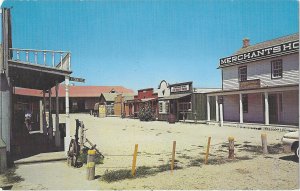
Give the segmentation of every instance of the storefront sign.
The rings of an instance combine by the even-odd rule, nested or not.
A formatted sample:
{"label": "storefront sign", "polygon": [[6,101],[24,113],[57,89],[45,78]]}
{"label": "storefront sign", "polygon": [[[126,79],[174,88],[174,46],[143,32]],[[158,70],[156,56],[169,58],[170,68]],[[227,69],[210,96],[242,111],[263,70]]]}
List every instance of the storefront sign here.
{"label": "storefront sign", "polygon": [[260,79],[255,79],[257,80],[249,80],[240,82],[240,89],[249,89],[256,88],[260,88]]}
{"label": "storefront sign", "polygon": [[189,91],[189,85],[182,85],[178,86],[175,86],[171,87],[171,91],[172,93],[177,92]]}
{"label": "storefront sign", "polygon": [[294,51],[299,49],[299,41],[291,41],[293,42],[289,42],[278,45],[265,48],[256,50],[241,54],[228,57],[220,59],[220,65],[224,65],[237,62],[244,62],[252,60],[256,60],[264,57],[279,54],[283,54],[281,53],[287,52]]}
{"label": "storefront sign", "polygon": [[81,78],[71,77],[68,79],[71,81],[79,82],[83,82],[84,84],[85,80],[86,79]]}

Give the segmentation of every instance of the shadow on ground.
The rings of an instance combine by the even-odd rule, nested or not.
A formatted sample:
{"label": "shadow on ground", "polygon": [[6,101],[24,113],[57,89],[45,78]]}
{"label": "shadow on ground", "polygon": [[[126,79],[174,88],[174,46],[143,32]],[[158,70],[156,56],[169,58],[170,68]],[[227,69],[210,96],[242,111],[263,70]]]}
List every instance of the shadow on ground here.
{"label": "shadow on ground", "polygon": [[279,158],[279,159],[287,161],[291,161],[294,162],[299,163],[299,159],[294,155],[290,155],[288,156],[284,156]]}
{"label": "shadow on ground", "polygon": [[[137,168],[136,171],[136,175],[132,177],[131,170],[128,169],[124,169],[112,171],[106,171],[102,177],[99,179],[109,183],[119,181],[126,179],[130,179],[141,178],[153,175],[155,175],[161,172],[168,171],[170,170],[170,164],[167,164],[163,165],[150,167],[148,166],[142,166]],[[176,165],[177,166],[174,166],[174,170],[181,169],[183,168]]]}

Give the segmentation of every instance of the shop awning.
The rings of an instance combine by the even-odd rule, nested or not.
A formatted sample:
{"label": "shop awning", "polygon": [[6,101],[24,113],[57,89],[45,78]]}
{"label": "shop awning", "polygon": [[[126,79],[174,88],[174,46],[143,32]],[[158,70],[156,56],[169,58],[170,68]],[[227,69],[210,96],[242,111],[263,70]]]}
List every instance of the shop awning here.
{"label": "shop awning", "polygon": [[178,99],[189,96],[192,94],[190,93],[186,93],[182,94],[175,94],[165,97],[158,99],[161,100],[173,100]]}

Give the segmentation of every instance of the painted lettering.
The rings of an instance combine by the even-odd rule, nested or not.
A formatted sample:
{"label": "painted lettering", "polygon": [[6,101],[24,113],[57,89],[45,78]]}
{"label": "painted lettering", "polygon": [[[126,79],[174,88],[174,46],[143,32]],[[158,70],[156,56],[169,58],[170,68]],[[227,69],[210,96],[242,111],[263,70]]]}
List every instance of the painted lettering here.
{"label": "painted lettering", "polygon": [[288,45],[284,44],[283,45],[283,51],[286,51],[288,48],[290,50],[292,48],[292,44],[290,43],[286,44]]}
{"label": "painted lettering", "polygon": [[273,53],[276,53],[281,52],[281,46],[277,46],[273,47]]}

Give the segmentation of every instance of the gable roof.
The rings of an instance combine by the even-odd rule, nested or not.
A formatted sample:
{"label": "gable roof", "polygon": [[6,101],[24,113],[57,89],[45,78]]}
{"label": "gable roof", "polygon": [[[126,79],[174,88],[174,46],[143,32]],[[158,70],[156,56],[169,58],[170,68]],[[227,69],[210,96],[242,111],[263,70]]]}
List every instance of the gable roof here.
{"label": "gable roof", "polygon": [[116,96],[120,94],[117,93],[101,93],[100,97],[103,96],[106,101],[110,102],[114,102],[116,97],[118,97]]}
{"label": "gable roof", "polygon": [[234,55],[240,54],[252,51],[259,49],[266,48],[268,47],[277,45],[288,42],[293,41],[299,40],[299,33],[294,33],[296,34],[293,34],[285,36],[270,40],[262,42],[253,45],[247,46],[249,47],[242,48],[235,53]]}

